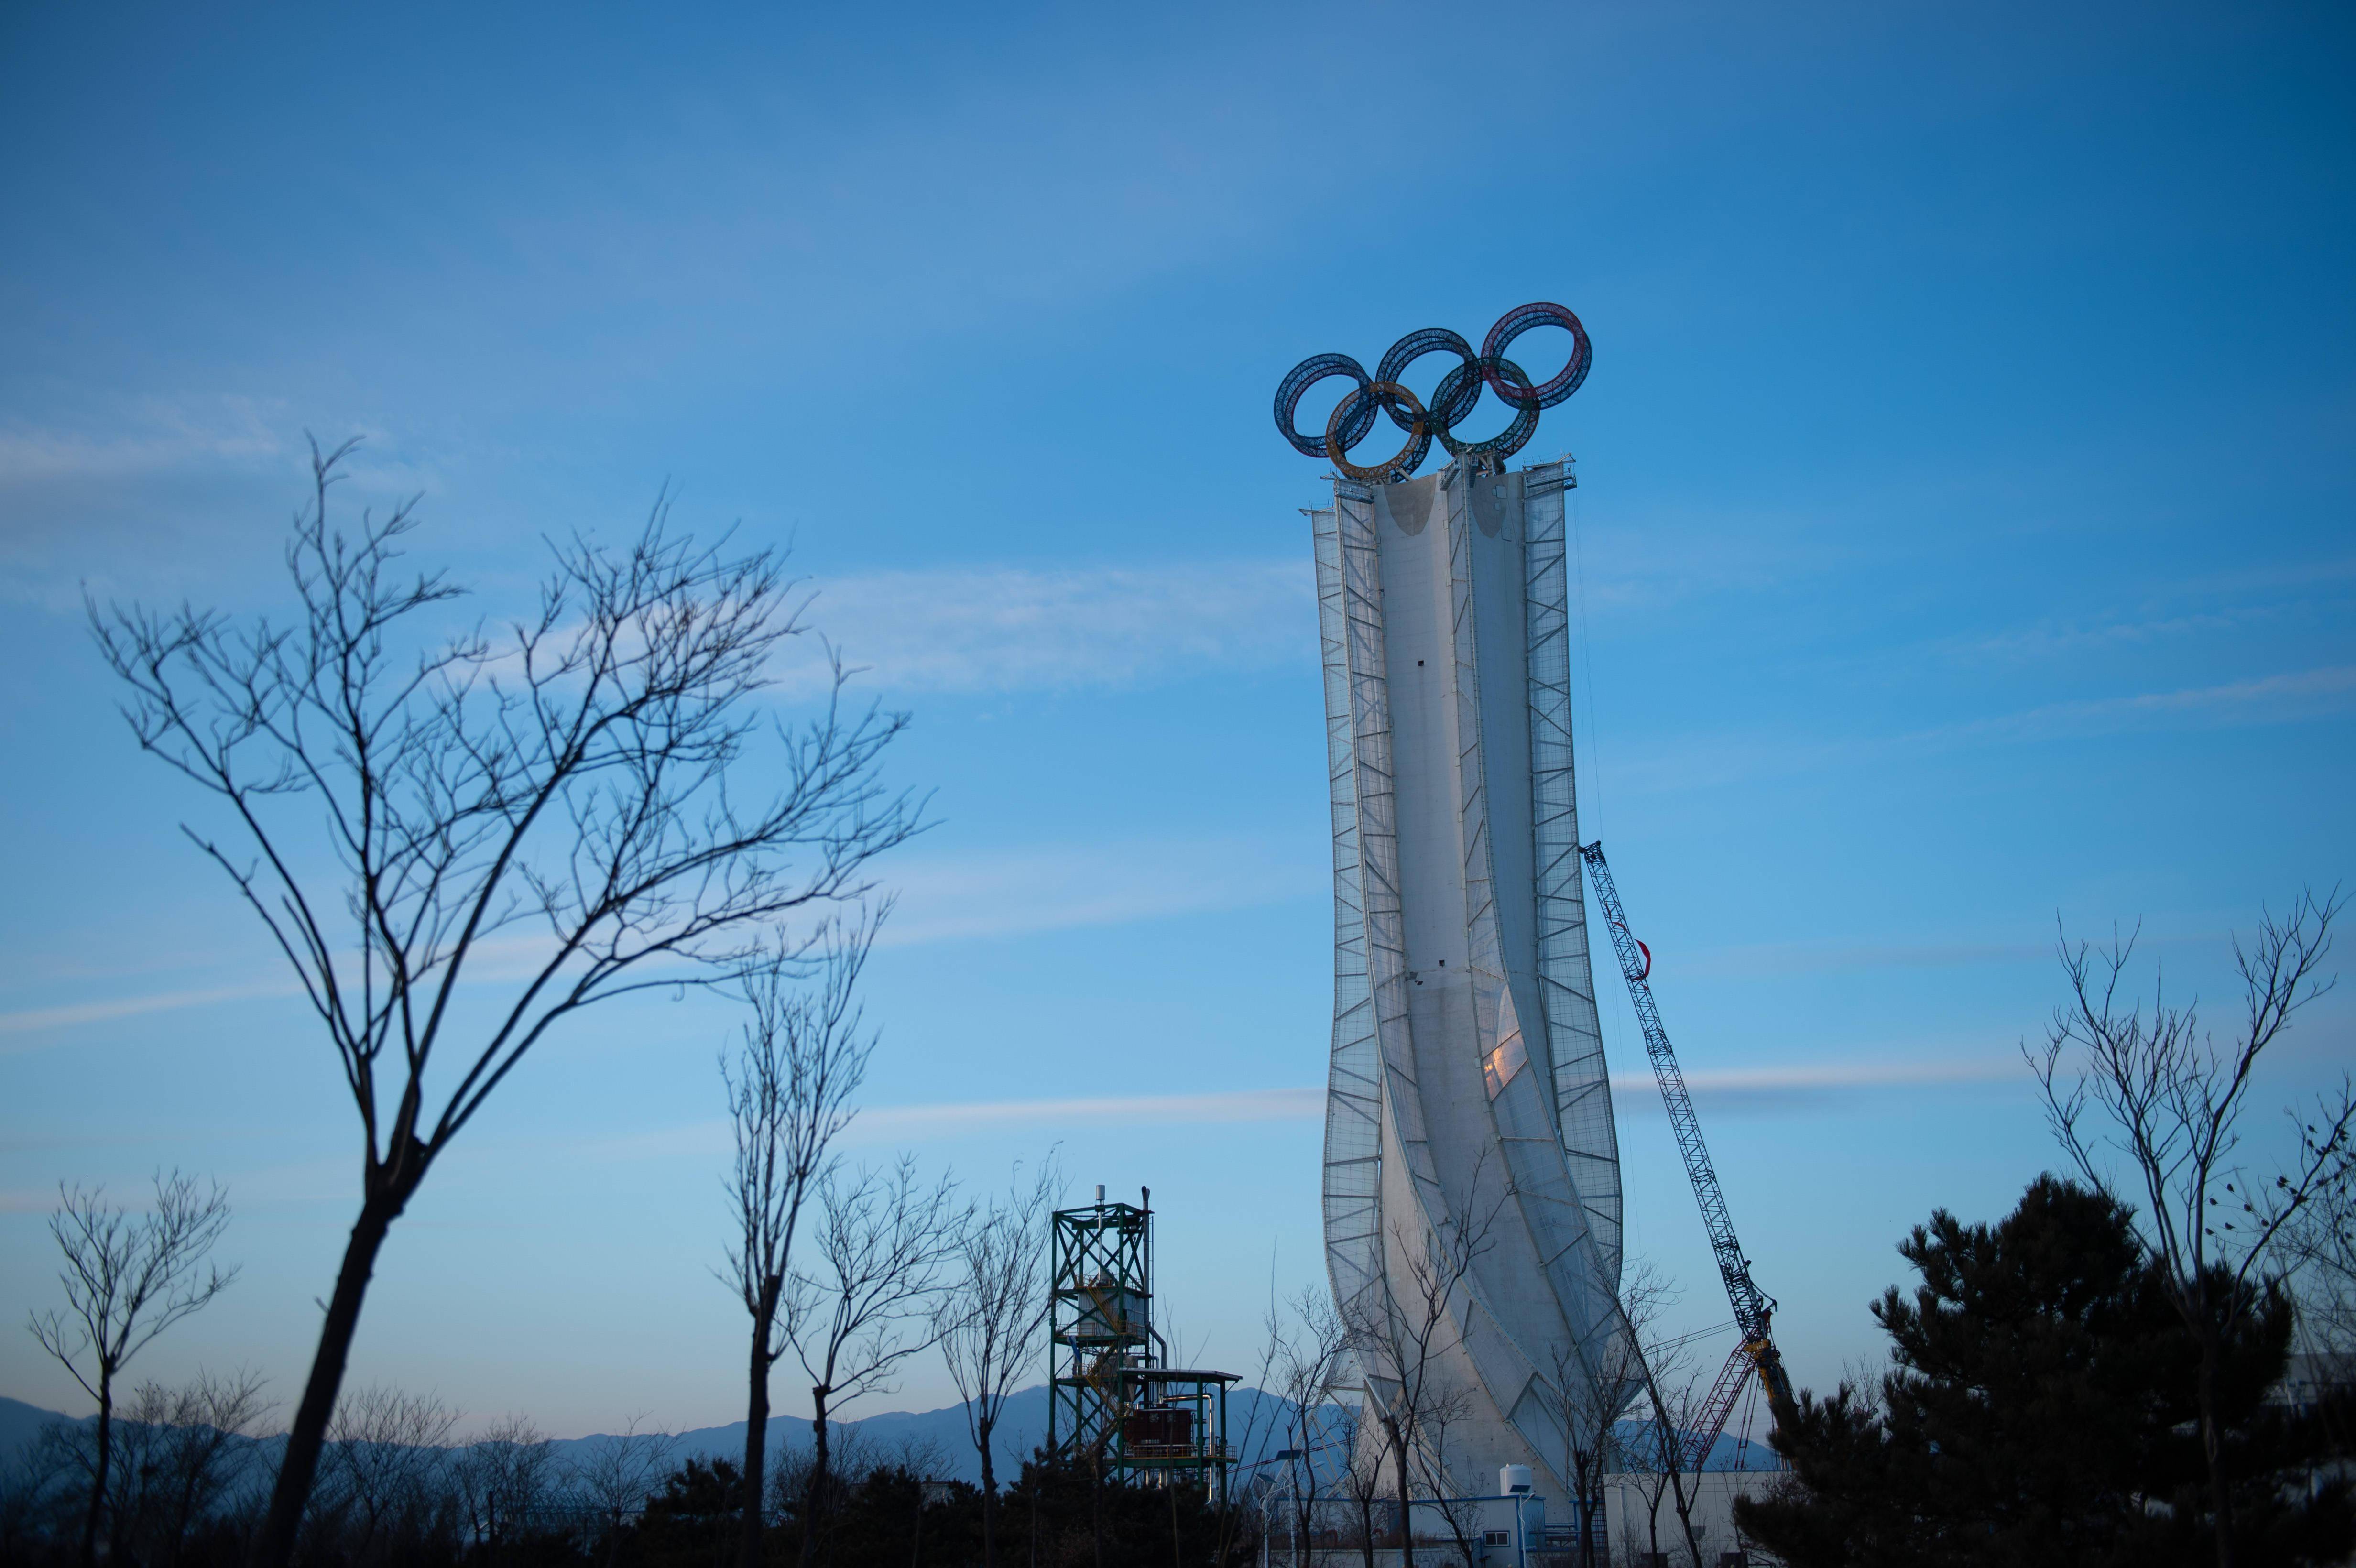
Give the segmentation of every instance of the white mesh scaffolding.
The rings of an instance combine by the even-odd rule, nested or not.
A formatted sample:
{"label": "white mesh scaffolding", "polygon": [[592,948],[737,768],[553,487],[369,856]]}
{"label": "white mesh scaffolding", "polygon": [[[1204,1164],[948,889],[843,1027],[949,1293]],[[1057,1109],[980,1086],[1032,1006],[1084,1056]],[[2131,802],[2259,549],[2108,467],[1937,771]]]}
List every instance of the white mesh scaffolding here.
{"label": "white mesh scaffolding", "polygon": [[[1622,1203],[1615,1136],[1590,969],[1572,775],[1562,491],[1572,482],[1565,464],[1469,483],[1463,469],[1438,477],[1442,496],[1336,482],[1333,509],[1309,512],[1316,548],[1335,875],[1335,988],[1323,1191],[1330,1279],[1344,1316],[1365,1321],[1390,1313],[1387,1253],[1445,1221],[1473,1196],[1457,1186],[1505,1179],[1522,1239],[1481,1269],[1451,1312],[1462,1373],[1481,1389],[1494,1454],[1554,1468],[1559,1440],[1544,1387],[1566,1352],[1588,1363],[1619,1330],[1612,1307],[1621,1271]],[[1409,969],[1403,899],[1414,897],[1427,944],[1441,910],[1461,911],[1462,969]],[[1425,708],[1406,709],[1409,752],[1396,756],[1388,660],[1428,652],[1435,669],[1402,668]],[[1417,782],[1417,884],[1402,888],[1400,770]],[[1398,626],[1386,627],[1385,546],[1406,574]],[[1431,807],[1444,795],[1454,848],[1435,861]],[[1444,993],[1469,997],[1469,1014],[1433,1013]],[[1469,1082],[1456,1064],[1469,1051],[1480,1062]],[[1402,1163],[1385,1184],[1385,1154]],[[1448,520],[1427,537],[1431,512]]]}
{"label": "white mesh scaffolding", "polygon": [[1539,980],[1555,1074],[1554,1092],[1562,1146],[1594,1233],[1602,1274],[1616,1292],[1622,1268],[1622,1195],[1613,1115],[1590,964],[1581,878],[1572,743],[1567,574],[1565,568],[1565,496],[1577,481],[1568,460],[1529,470],[1524,475],[1529,712]]}
{"label": "white mesh scaffolding", "polygon": [[1323,1202],[1329,1271],[1337,1300],[1345,1309],[1380,1276],[1380,1088],[1373,1002],[1369,985],[1361,878],[1345,599],[1337,508],[1310,512],[1314,538],[1327,726],[1335,906],[1335,998],[1330,1057]]}

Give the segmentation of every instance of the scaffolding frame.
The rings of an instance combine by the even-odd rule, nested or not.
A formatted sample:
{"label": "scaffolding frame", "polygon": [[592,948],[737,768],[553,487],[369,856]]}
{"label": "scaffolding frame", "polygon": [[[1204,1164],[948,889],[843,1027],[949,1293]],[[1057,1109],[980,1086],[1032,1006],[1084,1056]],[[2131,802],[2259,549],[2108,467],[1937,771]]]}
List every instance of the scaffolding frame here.
{"label": "scaffolding frame", "polygon": [[1214,1500],[1224,1501],[1234,1455],[1226,1438],[1226,1392],[1237,1374],[1165,1366],[1165,1346],[1152,1325],[1152,1214],[1148,1189],[1138,1205],[1103,1200],[1051,1214],[1048,1452],[1104,1471],[1161,1485],[1199,1484]]}

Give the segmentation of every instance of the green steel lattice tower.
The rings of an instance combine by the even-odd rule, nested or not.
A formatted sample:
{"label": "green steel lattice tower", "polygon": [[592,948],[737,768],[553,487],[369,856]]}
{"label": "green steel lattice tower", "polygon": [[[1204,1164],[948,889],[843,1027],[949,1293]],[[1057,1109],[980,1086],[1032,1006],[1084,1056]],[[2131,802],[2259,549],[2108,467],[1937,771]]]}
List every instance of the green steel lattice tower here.
{"label": "green steel lattice tower", "polygon": [[1188,1480],[1222,1498],[1233,1456],[1225,1439],[1226,1389],[1234,1374],[1166,1367],[1151,1321],[1152,1242],[1150,1195],[1141,1193],[1141,1205],[1104,1201],[1101,1188],[1096,1204],[1056,1211],[1051,1218],[1051,1260],[1049,1450],[1074,1461],[1169,1485]]}

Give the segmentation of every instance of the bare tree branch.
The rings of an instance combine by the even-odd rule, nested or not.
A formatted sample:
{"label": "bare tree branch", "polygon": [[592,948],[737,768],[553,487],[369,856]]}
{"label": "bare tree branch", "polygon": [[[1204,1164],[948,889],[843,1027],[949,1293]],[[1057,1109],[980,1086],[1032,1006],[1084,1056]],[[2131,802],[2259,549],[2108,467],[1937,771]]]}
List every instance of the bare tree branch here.
{"label": "bare tree branch", "polygon": [[[789,722],[760,701],[774,655],[803,627],[804,599],[770,550],[735,555],[673,530],[665,496],[628,543],[551,540],[553,564],[529,613],[448,629],[461,591],[440,573],[406,571],[401,548],[416,525],[413,502],[346,526],[329,521],[348,444],[313,453],[313,491],[285,554],[296,607],[286,622],[89,604],[91,632],[125,692],[123,712],[139,744],[217,799],[224,820],[187,834],[225,873],[294,972],[337,1063],[361,1124],[363,1196],[255,1555],[262,1568],[288,1563],[378,1250],[432,1165],[550,1030],[579,1010],[652,986],[731,984],[779,940],[776,930],[868,896],[868,861],[919,828],[920,804],[879,784],[876,768],[905,717],[848,704],[840,658],[830,696],[812,715]],[[470,985],[490,1006],[455,1007]]]}
{"label": "bare tree branch", "polygon": [[[1393,1465],[1404,1568],[1412,1568],[1414,1558],[1412,1511],[1417,1470],[1429,1467],[1430,1435],[1426,1424],[1455,1397],[1442,1357],[1462,1339],[1459,1316],[1474,1265],[1494,1245],[1494,1228],[1511,1193],[1502,1189],[1472,1213],[1441,1213],[1429,1232],[1415,1231],[1395,1221],[1390,1240],[1393,1266],[1381,1289],[1365,1291],[1344,1307],[1351,1352],[1367,1382],[1369,1406]],[[1464,1189],[1484,1194],[1485,1153]]]}
{"label": "bare tree branch", "polygon": [[154,1177],[154,1209],[135,1215],[105,1201],[103,1189],[64,1185],[48,1229],[64,1260],[59,1277],[67,1306],[30,1316],[28,1328],[42,1349],[59,1362],[97,1403],[96,1458],[80,1543],[81,1568],[93,1568],[112,1462],[114,1381],[125,1366],[162,1332],[206,1306],[237,1277],[235,1265],[225,1271],[206,1262],[230,1219],[226,1190],[217,1183],[201,1191],[193,1179],[176,1170]]}
{"label": "bare tree branch", "polygon": [[959,1394],[980,1463],[983,1568],[996,1568],[997,1494],[993,1436],[1006,1401],[1038,1360],[1051,1299],[1047,1285],[1048,1221],[1063,1183],[1051,1153],[1026,1181],[1018,1164],[1006,1196],[992,1200],[965,1232],[952,1267],[952,1284],[941,1297],[935,1327],[952,1382]]}
{"label": "bare tree branch", "polygon": [[2347,1179],[2356,1150],[2356,1097],[2348,1080],[2301,1125],[2299,1155],[2270,1182],[2252,1179],[2236,1159],[2244,1113],[2259,1057],[2333,981],[2319,976],[2345,896],[2337,890],[2325,898],[2305,891],[2281,916],[2266,911],[2254,939],[2233,944],[2244,1007],[2242,1030],[2222,1045],[2201,1023],[2197,999],[2174,1005],[2155,965],[2149,1011],[2124,996],[2137,934],[2115,932],[2107,949],[2060,938],[2060,956],[2071,995],[2055,1011],[2043,1051],[2023,1051],[2044,1094],[2049,1124],[2069,1158],[2090,1182],[2135,1207],[2144,1241],[2163,1275],[2169,1298],[2201,1352],[2199,1401],[2217,1563],[2230,1568],[2235,1561],[2231,1492],[2217,1403],[2217,1378],[2224,1345],[2293,1262],[2286,1232],[2313,1198]]}
{"label": "bare tree branch", "polygon": [[[805,1204],[832,1166],[831,1143],[856,1115],[850,1101],[862,1082],[874,1042],[857,998],[857,984],[890,904],[822,931],[813,944],[778,946],[745,979],[751,1012],[734,1061],[720,1061],[734,1127],[734,1157],[726,1184],[737,1242],[723,1272],[752,1318],[739,1556],[741,1568],[761,1568],[770,1371],[787,1347],[778,1332],[794,1244]],[[803,984],[812,961],[819,972],[815,985]]]}
{"label": "bare tree branch", "polygon": [[1665,1277],[1653,1265],[1637,1260],[1625,1266],[1617,1298],[1618,1312],[1600,1355],[1589,1355],[1575,1344],[1558,1344],[1550,1355],[1551,1380],[1543,1390],[1565,1441],[1563,1477],[1574,1488],[1573,1511],[1580,1529],[1580,1568],[1595,1568],[1599,1541],[1591,1523],[1601,1516],[1602,1479],[1620,1455],[1618,1426],[1633,1402],[1644,1392],[1648,1381],[1642,1346],[1656,1317],[1676,1295]]}
{"label": "bare tree branch", "polygon": [[830,1423],[831,1410],[870,1393],[888,1392],[901,1362],[935,1344],[941,1330],[937,1309],[971,1215],[957,1204],[955,1184],[946,1178],[928,1187],[918,1179],[914,1159],[905,1157],[886,1170],[830,1171],[821,1177],[815,1266],[795,1272],[787,1294],[786,1334],[811,1383],[813,1450],[802,1522],[801,1562],[806,1568],[816,1560],[830,1493]]}

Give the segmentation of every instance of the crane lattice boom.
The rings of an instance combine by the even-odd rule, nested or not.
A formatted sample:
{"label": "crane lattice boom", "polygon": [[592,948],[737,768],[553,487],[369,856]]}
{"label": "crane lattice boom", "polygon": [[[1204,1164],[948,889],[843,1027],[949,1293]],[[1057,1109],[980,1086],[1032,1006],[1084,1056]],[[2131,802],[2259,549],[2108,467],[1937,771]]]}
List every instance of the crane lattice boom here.
{"label": "crane lattice boom", "polygon": [[1755,1284],[1736,1236],[1720,1184],[1708,1156],[1692,1102],[1649,987],[1649,961],[1629,928],[1599,841],[1580,848],[1592,888],[1601,906],[1675,1135],[1742,1339],[1714,1383],[1695,1432],[1689,1434],[1688,1468],[1697,1467],[1721,1432],[1750,1371],[1756,1370],[1770,1396],[1771,1412],[1777,1412],[1792,1399],[1789,1381],[1770,1333],[1775,1302]]}

